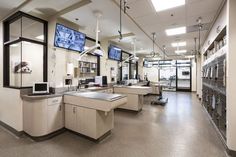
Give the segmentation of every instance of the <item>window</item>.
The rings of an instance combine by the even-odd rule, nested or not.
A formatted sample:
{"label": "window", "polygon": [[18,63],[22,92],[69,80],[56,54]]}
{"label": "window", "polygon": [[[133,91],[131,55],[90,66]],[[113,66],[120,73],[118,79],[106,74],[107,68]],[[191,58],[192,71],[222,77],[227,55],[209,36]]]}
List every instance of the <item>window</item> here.
{"label": "window", "polygon": [[16,88],[31,87],[34,82],[47,82],[47,22],[45,21],[22,12],[18,12],[4,21],[4,82],[4,87]]}
{"label": "window", "polygon": [[[121,73],[120,74],[120,78],[121,76],[120,80],[136,79],[138,78],[138,62],[135,62],[131,60],[129,60],[123,63],[121,68],[120,69]],[[130,57],[132,55],[126,52],[122,51],[122,61],[123,61]]]}

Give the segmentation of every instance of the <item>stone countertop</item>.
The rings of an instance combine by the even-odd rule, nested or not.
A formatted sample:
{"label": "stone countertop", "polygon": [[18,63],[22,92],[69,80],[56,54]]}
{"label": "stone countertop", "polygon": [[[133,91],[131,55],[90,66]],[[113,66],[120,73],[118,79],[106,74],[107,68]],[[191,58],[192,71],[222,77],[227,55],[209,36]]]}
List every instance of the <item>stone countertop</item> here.
{"label": "stone countertop", "polygon": [[64,94],[73,93],[87,92],[94,91],[105,90],[113,88],[111,87],[90,87],[88,88],[84,88],[77,91],[71,91],[58,93],[54,94],[40,95],[24,94],[21,95],[21,98],[24,100],[37,100],[51,98],[63,96]]}
{"label": "stone countertop", "polygon": [[108,101],[110,102],[115,101],[119,99],[121,99],[127,97],[126,95],[120,94],[110,94],[106,93],[94,92],[75,92],[73,93],[67,93],[64,95],[75,96],[82,97],[90,99],[96,99],[104,101]]}
{"label": "stone countertop", "polygon": [[63,93],[58,93],[56,94],[39,95],[26,95],[28,94],[24,95],[21,95],[21,98],[24,100],[37,100],[50,98],[59,97],[63,96]]}

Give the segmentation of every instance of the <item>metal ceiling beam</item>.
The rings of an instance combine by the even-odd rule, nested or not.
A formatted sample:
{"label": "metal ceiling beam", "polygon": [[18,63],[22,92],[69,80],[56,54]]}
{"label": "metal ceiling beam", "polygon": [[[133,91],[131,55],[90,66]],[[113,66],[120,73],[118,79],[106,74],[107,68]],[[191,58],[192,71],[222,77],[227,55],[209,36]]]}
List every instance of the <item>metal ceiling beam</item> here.
{"label": "metal ceiling beam", "polygon": [[76,3],[71,5],[71,6],[68,7],[63,9],[55,14],[55,15],[52,16],[57,17],[58,17],[70,12],[77,9],[82,7],[92,2],[91,0],[83,0],[81,1]]}
{"label": "metal ceiling beam", "polygon": [[[139,29],[152,41],[152,37],[137,23],[127,12],[126,14],[127,16]],[[168,57],[168,56],[164,51],[162,47],[155,42],[155,44],[161,51],[164,55],[164,56]],[[117,0],[111,0],[119,7],[121,6],[115,1]],[[122,10],[124,11],[123,8]]]}
{"label": "metal ceiling beam", "polygon": [[5,19],[15,13],[20,10],[25,6],[34,0],[26,0],[19,5],[11,10],[10,13],[9,13],[1,19],[0,20],[1,21],[5,20]]}
{"label": "metal ceiling beam", "polygon": [[[122,34],[123,39],[124,38],[134,36],[136,35],[133,33],[124,33],[126,34]],[[117,36],[113,36],[105,38],[107,40],[117,39],[120,38],[120,35],[115,35]]]}

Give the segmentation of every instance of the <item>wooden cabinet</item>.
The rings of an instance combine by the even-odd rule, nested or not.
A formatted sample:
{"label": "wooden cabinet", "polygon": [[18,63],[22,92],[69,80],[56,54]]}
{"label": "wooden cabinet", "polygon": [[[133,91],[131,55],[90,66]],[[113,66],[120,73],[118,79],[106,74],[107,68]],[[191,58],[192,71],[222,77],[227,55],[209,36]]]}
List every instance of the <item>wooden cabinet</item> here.
{"label": "wooden cabinet", "polygon": [[63,110],[63,104],[51,104],[53,105],[48,105],[47,114],[47,128],[49,132],[53,132],[62,128],[63,128],[64,124],[64,120],[63,115],[64,115]]}
{"label": "wooden cabinet", "polygon": [[34,137],[37,137],[44,136],[51,133],[56,131],[64,127],[64,109],[62,99],[62,97],[57,97],[53,98],[48,98],[36,100],[24,100],[23,105],[23,128],[25,132]]}
{"label": "wooden cabinet", "polygon": [[68,129],[79,133],[94,139],[98,139],[99,138],[114,127],[114,112],[113,110],[109,112],[105,113],[105,112],[92,109],[78,106],[69,104],[65,104],[65,127]]}
{"label": "wooden cabinet", "polygon": [[76,131],[76,107],[75,105],[65,104],[65,127],[73,131]]}

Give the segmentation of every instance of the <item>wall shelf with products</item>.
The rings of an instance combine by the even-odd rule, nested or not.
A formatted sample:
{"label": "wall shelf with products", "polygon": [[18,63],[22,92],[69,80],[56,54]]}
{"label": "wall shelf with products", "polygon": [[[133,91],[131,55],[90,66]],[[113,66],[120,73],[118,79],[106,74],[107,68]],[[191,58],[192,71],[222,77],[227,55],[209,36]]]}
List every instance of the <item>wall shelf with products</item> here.
{"label": "wall shelf with products", "polygon": [[225,26],[217,36],[213,42],[208,41],[209,46],[208,47],[204,52],[203,54],[204,56],[204,61],[205,61],[211,58],[215,58],[214,54],[215,56],[215,54],[220,52],[221,49],[225,47],[227,43],[226,28]]}
{"label": "wall shelf with products", "polygon": [[78,76],[82,78],[91,77],[97,76],[97,67],[98,69],[97,63],[85,61],[79,61]]}
{"label": "wall shelf with products", "polygon": [[204,60],[203,66],[202,68],[203,72],[202,77],[203,82],[202,93],[202,100],[203,105],[207,111],[215,125],[217,127],[223,138],[226,142],[226,128],[227,130],[226,119],[227,110],[226,107],[226,62],[227,56],[226,58],[227,52],[227,46],[226,42],[227,38],[226,31],[226,27],[224,27],[214,40],[203,54]]}

